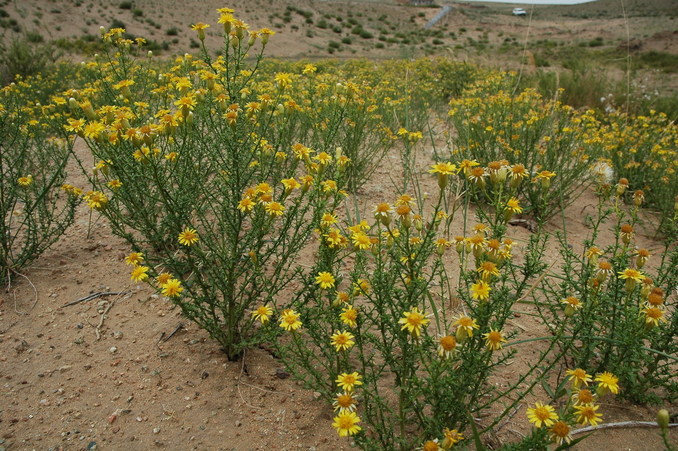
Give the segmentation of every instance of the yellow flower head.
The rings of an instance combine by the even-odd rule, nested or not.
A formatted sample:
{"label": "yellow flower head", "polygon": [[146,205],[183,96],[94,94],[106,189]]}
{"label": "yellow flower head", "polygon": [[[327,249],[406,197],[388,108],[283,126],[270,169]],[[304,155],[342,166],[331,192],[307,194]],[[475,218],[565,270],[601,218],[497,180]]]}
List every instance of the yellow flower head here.
{"label": "yellow flower head", "polygon": [[486,347],[491,351],[496,351],[502,349],[502,343],[505,343],[506,341],[501,331],[493,330],[495,329],[490,329],[490,332],[483,334],[483,338],[485,339]]}
{"label": "yellow flower head", "polygon": [[282,216],[284,212],[285,208],[283,205],[277,202],[269,202],[265,204],[264,208],[267,214],[268,213],[273,218]]}
{"label": "yellow flower head", "polygon": [[90,208],[96,210],[100,210],[106,207],[108,199],[103,192],[97,191],[91,191],[84,196],[84,197]]}
{"label": "yellow flower head", "polygon": [[324,213],[321,219],[321,226],[323,226],[328,227],[337,223],[337,216],[332,213],[327,212],[325,213]]}
{"label": "yellow flower head", "polygon": [[161,284],[162,292],[163,296],[170,297],[176,297],[180,296],[180,295],[183,290],[181,283],[178,279],[170,278],[162,286]]}
{"label": "yellow flower head", "polygon": [[489,284],[485,281],[481,280],[471,286],[471,297],[475,300],[484,301],[489,299],[491,288]]}
{"label": "yellow flower head", "polygon": [[189,227],[186,227],[178,236],[179,243],[185,246],[191,246],[199,241],[199,237],[196,230]]}
{"label": "yellow flower head", "polygon": [[417,339],[421,334],[422,328],[428,324],[430,320],[425,316],[424,312],[420,312],[417,307],[413,307],[411,311],[403,313],[403,318],[399,319],[399,324],[402,324],[401,330],[407,330],[411,334],[413,338]]}
{"label": "yellow flower head", "polygon": [[534,424],[537,428],[541,428],[543,426],[550,427],[558,420],[558,416],[554,409],[551,405],[545,405],[540,402],[536,402],[535,407],[527,409],[527,416],[529,421]]}
{"label": "yellow flower head", "polygon": [[256,320],[260,320],[261,324],[265,324],[269,322],[270,317],[273,313],[272,308],[267,305],[263,305],[258,307],[255,311],[252,312],[252,317]]}
{"label": "yellow flower head", "polygon": [[465,341],[467,337],[472,337],[475,329],[479,329],[479,326],[476,321],[468,316],[460,316],[453,324],[457,326],[457,330],[456,335],[457,341],[461,342]]}
{"label": "yellow flower head", "polygon": [[29,175],[22,177],[18,178],[18,180],[17,181],[20,186],[25,187],[29,186],[32,184],[33,180],[33,176],[29,174]]}
{"label": "yellow flower head", "polygon": [[649,327],[658,327],[660,322],[667,322],[664,311],[662,308],[655,306],[649,306],[642,310],[645,316],[644,323]]}
{"label": "yellow flower head", "polygon": [[602,414],[596,413],[600,406],[593,404],[583,404],[579,405],[574,405],[575,413],[577,418],[577,422],[581,425],[589,424],[592,426],[596,426],[600,422],[602,418]]}
{"label": "yellow flower head", "polygon": [[445,428],[443,431],[443,440],[441,446],[443,449],[448,450],[452,448],[455,444],[464,439],[463,434],[459,433],[457,429],[451,429]]}
{"label": "yellow flower head", "polygon": [[610,392],[614,394],[618,394],[619,390],[618,382],[618,378],[613,374],[609,372],[604,372],[599,374],[595,377],[595,381],[598,382],[598,391],[601,396],[606,393]]}
{"label": "yellow flower head", "polygon": [[457,342],[454,336],[448,335],[440,338],[439,342],[438,351],[438,355],[442,358],[448,359],[452,357],[457,346]]}
{"label": "yellow flower head", "polygon": [[479,265],[477,271],[480,275],[483,281],[487,282],[494,276],[499,276],[500,274],[498,269],[495,263],[489,261],[485,261]]}
{"label": "yellow flower head", "polygon": [[349,306],[344,307],[340,316],[341,321],[346,325],[352,328],[356,327],[357,324],[358,312],[352,305],[347,305]]}
{"label": "yellow flower head", "polygon": [[335,417],[333,422],[333,426],[337,431],[340,437],[344,437],[354,435],[359,432],[362,428],[357,424],[361,421],[355,412],[349,411],[339,412],[339,415]]}
{"label": "yellow flower head", "polygon": [[315,280],[318,285],[323,289],[329,289],[335,287],[335,279],[331,273],[327,272],[319,272]]}
{"label": "yellow flower head", "polygon": [[280,319],[280,327],[287,331],[291,331],[294,332],[302,326],[302,323],[299,319],[300,315],[292,309],[287,309],[282,312]]}
{"label": "yellow flower head", "polygon": [[144,257],[143,253],[139,252],[132,252],[132,253],[127,256],[126,256],[124,260],[126,264],[131,265],[138,265],[144,261]]}
{"label": "yellow flower head", "polygon": [[137,282],[143,281],[144,280],[148,278],[148,276],[147,272],[148,272],[150,268],[145,266],[135,266],[131,274],[131,280]]}
{"label": "yellow flower head", "polygon": [[347,331],[343,331],[333,334],[331,337],[331,343],[335,348],[337,352],[349,350],[355,343],[353,334]]}
{"label": "yellow flower head", "polygon": [[354,388],[359,385],[362,385],[361,376],[357,371],[352,373],[341,373],[335,381],[340,388],[346,392],[353,392]]}
{"label": "yellow flower head", "polygon": [[338,394],[333,402],[333,407],[335,411],[339,411],[339,413],[348,412],[354,412],[357,406],[357,402],[351,393],[343,392]]}
{"label": "yellow flower head", "polygon": [[553,424],[553,426],[549,429],[549,433],[553,442],[560,446],[564,443],[569,444],[572,440],[571,433],[570,435],[571,430],[570,426],[566,422],[559,420]]}
{"label": "yellow flower head", "polygon": [[587,386],[592,380],[591,375],[587,374],[586,371],[580,368],[577,368],[573,370],[567,370],[566,373],[569,377],[570,381],[571,381],[574,388],[579,388],[583,384]]}
{"label": "yellow flower head", "polygon": [[355,248],[361,250],[365,250],[370,249],[372,243],[369,236],[362,232],[357,232],[352,234],[351,239]]}

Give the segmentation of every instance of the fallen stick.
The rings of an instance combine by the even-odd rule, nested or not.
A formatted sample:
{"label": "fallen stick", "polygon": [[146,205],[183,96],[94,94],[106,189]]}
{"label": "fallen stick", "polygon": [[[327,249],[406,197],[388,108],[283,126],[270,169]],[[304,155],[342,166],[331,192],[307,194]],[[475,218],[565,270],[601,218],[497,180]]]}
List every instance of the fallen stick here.
{"label": "fallen stick", "polygon": [[84,297],[68,303],[62,306],[63,308],[98,298],[99,297],[106,296],[121,295],[128,294],[128,292],[97,292]]}
{"label": "fallen stick", "polygon": [[[117,293],[121,295],[120,296],[112,300],[104,310],[101,315],[99,324],[95,327],[95,333],[98,341],[101,337],[101,333],[100,331],[107,316],[106,316],[118,300],[130,298],[130,292],[123,292],[121,293]],[[123,298],[122,295],[128,295]]]}
{"label": "fallen stick", "polygon": [[[658,423],[651,421],[623,421],[625,422],[607,423],[602,424],[595,426],[591,426],[583,428],[578,429],[571,432],[571,435],[594,431],[602,429],[613,428],[649,427],[659,427]],[[670,427],[678,427],[678,423],[672,423],[667,426]]]}
{"label": "fallen stick", "polygon": [[179,323],[176,327],[169,335],[165,336],[165,335],[164,331],[157,343],[166,342],[170,339],[184,327],[184,323]]}

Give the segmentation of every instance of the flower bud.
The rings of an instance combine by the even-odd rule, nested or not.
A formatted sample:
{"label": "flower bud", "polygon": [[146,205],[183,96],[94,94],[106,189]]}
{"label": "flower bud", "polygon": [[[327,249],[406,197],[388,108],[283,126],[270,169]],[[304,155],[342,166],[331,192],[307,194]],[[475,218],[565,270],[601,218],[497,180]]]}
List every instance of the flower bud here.
{"label": "flower bud", "polygon": [[665,431],[668,429],[669,421],[670,420],[669,413],[666,409],[660,409],[657,413],[657,423],[662,430]]}

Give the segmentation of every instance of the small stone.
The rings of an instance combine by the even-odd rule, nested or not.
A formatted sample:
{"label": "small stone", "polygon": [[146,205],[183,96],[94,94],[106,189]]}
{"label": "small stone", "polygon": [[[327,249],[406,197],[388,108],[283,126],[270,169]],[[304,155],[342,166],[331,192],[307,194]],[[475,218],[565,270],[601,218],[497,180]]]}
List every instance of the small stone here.
{"label": "small stone", "polygon": [[153,434],[157,434],[162,430],[158,427],[157,427],[152,430]]}
{"label": "small stone", "polygon": [[111,354],[115,354],[117,351],[118,350],[117,347],[113,346],[109,349],[109,351]]}
{"label": "small stone", "polygon": [[96,450],[97,448],[97,443],[94,441],[90,441],[86,448],[88,450]]}
{"label": "small stone", "polygon": [[121,339],[123,336],[123,332],[121,331],[114,331],[113,334],[113,338],[116,339]]}
{"label": "small stone", "polygon": [[73,367],[70,365],[63,365],[65,366],[61,366],[59,369],[60,372],[63,373],[71,369]]}
{"label": "small stone", "polygon": [[286,379],[290,377],[290,374],[286,371],[284,369],[278,368],[276,371],[275,376],[280,379]]}
{"label": "small stone", "polygon": [[242,422],[238,420],[235,421],[235,426],[238,427],[242,426]]}
{"label": "small stone", "polygon": [[316,400],[321,398],[322,394],[321,393],[316,391],[316,392],[313,393],[314,400],[315,398]]}

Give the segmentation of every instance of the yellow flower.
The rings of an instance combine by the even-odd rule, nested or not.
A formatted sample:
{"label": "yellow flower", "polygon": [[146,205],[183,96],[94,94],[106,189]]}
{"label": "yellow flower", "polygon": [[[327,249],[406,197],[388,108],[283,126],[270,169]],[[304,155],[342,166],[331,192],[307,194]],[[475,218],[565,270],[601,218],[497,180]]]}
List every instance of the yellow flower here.
{"label": "yellow flower", "polygon": [[274,79],[276,83],[279,87],[280,89],[284,89],[292,85],[292,74],[288,73],[277,73]]}
{"label": "yellow flower", "polygon": [[443,449],[448,450],[452,448],[455,444],[464,439],[463,434],[459,433],[457,429],[451,429],[445,428],[443,431],[443,440],[441,446]]}
{"label": "yellow flower", "polygon": [[343,236],[339,230],[335,228],[331,228],[324,236],[330,248],[337,248],[346,246],[348,240]]}
{"label": "yellow flower", "polygon": [[362,385],[362,381],[360,380],[362,377],[357,371],[352,373],[341,373],[335,381],[340,388],[346,392],[353,392],[355,386]]}
{"label": "yellow flower", "polygon": [[331,337],[331,343],[335,348],[336,352],[342,351],[346,351],[350,349],[355,343],[353,334],[347,331],[343,331],[333,334]]}
{"label": "yellow flower", "polygon": [[439,444],[438,439],[433,439],[435,440],[429,440],[424,443],[421,448],[417,448],[417,450],[426,451],[439,451],[442,449]]}
{"label": "yellow flower", "polygon": [[452,324],[457,326],[456,337],[457,341],[461,343],[465,341],[467,337],[472,337],[473,335],[474,329],[478,329],[479,327],[475,320],[467,316],[461,316]]}
{"label": "yellow flower", "polygon": [[584,425],[589,424],[592,426],[596,426],[600,422],[602,418],[602,414],[596,413],[600,406],[593,404],[584,404],[580,405],[575,405],[574,408],[576,410],[575,414],[577,417],[577,421],[580,425]]}
{"label": "yellow flower", "polygon": [[494,263],[488,261],[484,261],[486,262],[481,263],[477,270],[481,277],[483,281],[487,282],[494,276],[498,276],[500,275],[499,271]]}
{"label": "yellow flower", "polygon": [[470,160],[464,159],[459,165],[459,169],[463,171],[465,175],[469,174],[471,169],[477,166],[480,166],[478,162],[474,160]]}
{"label": "yellow flower", "polygon": [[596,397],[590,390],[586,389],[581,389],[571,395],[575,405],[587,404],[591,404],[595,401]]}
{"label": "yellow flower", "polygon": [[17,181],[20,186],[25,187],[26,187],[32,184],[33,180],[33,176],[29,174],[29,175],[22,177],[18,178],[18,180]]}
{"label": "yellow flower", "polygon": [[331,273],[327,272],[319,272],[315,280],[318,285],[323,289],[327,289],[335,287],[335,279]]}
{"label": "yellow flower", "polygon": [[430,320],[425,317],[424,312],[420,312],[417,307],[413,307],[411,311],[403,313],[403,318],[399,319],[399,324],[402,324],[401,330],[407,330],[416,340],[420,336],[422,328],[428,324]]}
{"label": "yellow flower", "polygon": [[438,175],[438,184],[440,189],[444,189],[448,184],[449,176],[455,174],[457,171],[457,167],[453,163],[441,162],[435,164],[431,166],[429,173],[436,174]]}
{"label": "yellow flower", "polygon": [[262,305],[252,312],[252,317],[256,320],[260,320],[261,324],[265,324],[269,322],[270,317],[274,311],[267,305]]}
{"label": "yellow flower", "polygon": [[344,437],[353,435],[359,432],[362,428],[357,424],[361,421],[355,412],[349,411],[341,412],[334,419],[333,426],[338,432],[339,436]]}
{"label": "yellow flower", "polygon": [[237,208],[244,213],[248,213],[252,211],[255,205],[254,201],[248,197],[246,197],[239,201]]}
{"label": "yellow flower", "polygon": [[302,326],[302,323],[299,319],[299,314],[291,309],[287,309],[282,312],[280,320],[280,327],[288,331],[294,332]]}
{"label": "yellow flower", "polygon": [[264,208],[267,213],[272,217],[279,217],[283,215],[285,208],[283,205],[277,202],[267,202]]}
{"label": "yellow flower", "polygon": [[549,433],[553,441],[560,446],[564,442],[568,444],[573,440],[570,433],[571,429],[569,425],[561,420],[553,424],[553,426],[549,429]]}
{"label": "yellow flower", "polygon": [[442,358],[448,359],[453,357],[457,344],[455,337],[449,335],[441,337],[439,341],[438,351],[438,355]]}
{"label": "yellow flower", "polygon": [[131,265],[138,265],[144,261],[144,258],[143,253],[139,252],[132,252],[132,253],[127,256],[126,256],[124,260],[126,264]]}
{"label": "yellow flower", "polygon": [[357,323],[358,311],[351,305],[347,305],[349,306],[344,307],[340,316],[341,321],[348,326],[352,328],[356,327]]}
{"label": "yellow flower", "polygon": [[623,271],[618,273],[619,275],[619,279],[625,280],[625,288],[627,292],[631,293],[635,288],[637,282],[642,282],[645,276],[639,271],[631,268],[628,268]]}
{"label": "yellow flower", "polygon": [[117,179],[115,179],[108,182],[108,186],[112,189],[119,189],[121,186],[122,188],[122,182],[121,182]]}
{"label": "yellow flower", "polygon": [[587,374],[586,371],[580,368],[577,368],[573,370],[567,370],[566,373],[569,377],[569,378],[572,383],[574,388],[579,388],[581,384],[588,385],[588,383],[592,381],[591,375]]}
{"label": "yellow flower", "polygon": [[103,209],[107,204],[108,200],[104,193],[97,191],[91,191],[84,196],[84,197],[90,208],[97,210]]}
{"label": "yellow flower", "polygon": [[489,299],[491,288],[489,284],[482,280],[471,285],[471,297],[475,300],[484,301]]}
{"label": "yellow flower", "polygon": [[370,249],[372,243],[368,235],[363,232],[356,232],[352,234],[351,239],[353,242],[353,244],[357,249],[364,250]]}
{"label": "yellow flower", "polygon": [[187,227],[178,235],[178,240],[180,244],[187,246],[191,246],[199,241],[199,237],[195,229]]}
{"label": "yellow flower", "polygon": [[301,187],[301,185],[296,179],[292,177],[293,178],[285,179],[281,180],[281,182],[285,188],[286,192],[290,192]]}
{"label": "yellow flower", "polygon": [[483,338],[485,339],[486,343],[486,347],[491,351],[496,351],[502,349],[502,343],[506,342],[506,340],[503,336],[502,332],[494,330],[495,329],[490,329],[490,332],[483,334]]}
{"label": "yellow flower", "polygon": [[651,327],[658,327],[660,322],[667,322],[665,315],[664,310],[659,307],[653,306],[648,306],[642,311],[645,315],[644,321],[646,326]]}
{"label": "yellow flower", "polygon": [[542,428],[542,425],[548,427],[552,426],[554,422],[558,420],[558,416],[553,407],[549,405],[545,405],[537,401],[534,408],[527,408],[527,414],[528,420],[532,423],[538,428]]}
{"label": "yellow flower", "polygon": [[321,225],[327,227],[337,223],[337,216],[332,213],[328,212],[324,213],[321,219]]}
{"label": "yellow flower", "polygon": [[192,29],[197,31],[198,33],[198,38],[202,41],[204,41],[205,37],[205,29],[211,27],[209,26],[211,25],[200,22],[195,24],[191,27]]}
{"label": "yellow flower", "polygon": [[182,293],[183,289],[179,280],[174,278],[169,278],[165,283],[161,285],[162,291],[163,296],[170,297],[177,297]]}
{"label": "yellow flower", "polygon": [[333,403],[333,407],[335,411],[339,411],[340,413],[347,412],[351,412],[355,411],[357,403],[356,399],[352,395],[351,393],[344,392],[338,393]]}
{"label": "yellow flower", "polygon": [[513,197],[507,201],[505,213],[505,221],[511,220],[510,219],[513,214],[520,214],[523,210],[519,203],[519,200]]}
{"label": "yellow flower", "polygon": [[172,278],[172,274],[165,272],[163,272],[156,277],[156,281],[157,285],[161,287],[168,281]]}
{"label": "yellow flower", "polygon": [[613,374],[609,372],[604,372],[599,374],[595,377],[595,381],[598,382],[598,391],[601,396],[609,391],[614,394],[618,394],[619,390],[618,382],[618,378]]}
{"label": "yellow flower", "polygon": [[143,281],[144,280],[148,278],[148,276],[147,272],[148,272],[150,268],[145,266],[135,266],[135,267],[132,271],[131,276],[131,280],[137,282]]}

